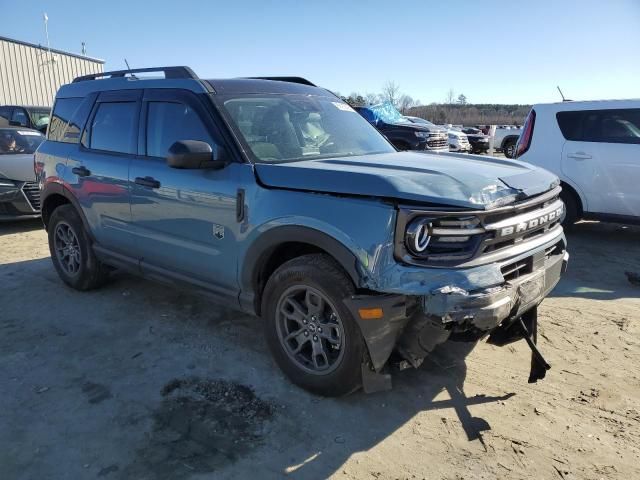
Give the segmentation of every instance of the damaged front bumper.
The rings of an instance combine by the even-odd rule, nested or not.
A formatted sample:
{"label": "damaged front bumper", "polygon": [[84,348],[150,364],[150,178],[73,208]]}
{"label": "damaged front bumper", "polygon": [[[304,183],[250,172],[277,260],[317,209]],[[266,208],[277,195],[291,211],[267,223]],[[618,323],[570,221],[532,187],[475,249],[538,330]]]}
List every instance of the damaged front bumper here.
{"label": "damaged front bumper", "polygon": [[[527,337],[535,344],[536,308],[555,286],[566,269],[569,257],[563,240],[539,249],[525,258],[520,258],[506,262],[502,265],[503,284],[472,289],[451,285],[440,287],[420,296],[390,294],[378,296],[355,296],[345,302],[358,322],[370,354],[370,371],[380,373],[394,351],[401,358],[400,366],[419,366],[427,355],[438,345],[449,339],[461,341],[476,341],[488,335],[509,330],[507,335],[496,334],[494,344],[507,344],[499,339],[508,338],[512,341]],[[360,310],[375,306],[383,308],[383,318],[362,320],[358,314]],[[527,324],[520,324],[523,317]]]}

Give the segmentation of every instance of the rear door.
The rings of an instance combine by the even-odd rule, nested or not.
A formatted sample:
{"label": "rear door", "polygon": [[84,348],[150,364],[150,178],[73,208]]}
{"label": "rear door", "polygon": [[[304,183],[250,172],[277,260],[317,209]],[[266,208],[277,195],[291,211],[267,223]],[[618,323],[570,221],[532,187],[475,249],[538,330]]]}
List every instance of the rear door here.
{"label": "rear door", "polygon": [[556,116],[566,139],[562,153],[562,172],[579,187],[587,198],[587,212],[628,216],[640,216],[640,190],[637,186],[640,182],[640,109],[604,109],[576,112],[561,112]]}
{"label": "rear door", "polygon": [[140,155],[132,161],[130,174],[132,230],[137,238],[135,248],[144,273],[164,276],[168,273],[202,284],[222,297],[236,297],[238,292],[236,272],[237,252],[235,236],[237,228],[236,213],[236,200],[238,185],[234,163],[220,170],[170,168],[166,162],[169,147],[178,140],[198,140],[213,144],[222,144],[222,138],[203,98],[189,91],[169,89],[146,90],[143,98],[139,147]]}
{"label": "rear door", "polygon": [[67,165],[71,180],[69,187],[79,201],[96,239],[102,247],[125,254],[129,254],[131,243],[131,236],[128,229],[131,218],[129,200],[129,185],[128,180],[130,163],[137,153],[138,120],[142,94],[142,90],[104,91],[98,95],[83,132],[79,148],[70,155]]}

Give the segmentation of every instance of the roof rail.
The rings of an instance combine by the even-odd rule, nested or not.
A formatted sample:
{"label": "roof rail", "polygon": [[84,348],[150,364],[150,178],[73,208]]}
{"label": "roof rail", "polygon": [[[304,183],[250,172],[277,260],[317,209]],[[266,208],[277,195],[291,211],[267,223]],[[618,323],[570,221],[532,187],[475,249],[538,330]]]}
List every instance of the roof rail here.
{"label": "roof rail", "polygon": [[269,80],[276,81],[280,81],[301,84],[316,87],[316,85],[306,79],[301,77],[289,76],[276,76],[272,77],[247,77],[250,79]]}
{"label": "roof rail", "polygon": [[74,78],[73,83],[106,77],[113,78],[123,77],[128,74],[152,72],[163,72],[166,79],[176,79],[181,78],[198,79],[199,77],[189,67],[183,66],[172,66],[168,67],[163,67],[141,68],[103,72],[81,76]]}

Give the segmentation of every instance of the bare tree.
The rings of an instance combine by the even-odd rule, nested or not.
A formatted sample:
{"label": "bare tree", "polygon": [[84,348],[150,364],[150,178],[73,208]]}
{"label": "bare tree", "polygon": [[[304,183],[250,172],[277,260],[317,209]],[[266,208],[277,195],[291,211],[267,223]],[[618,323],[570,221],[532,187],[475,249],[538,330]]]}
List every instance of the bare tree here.
{"label": "bare tree", "polygon": [[453,89],[451,88],[450,88],[447,93],[445,103],[450,105],[455,103],[455,94]]}
{"label": "bare tree", "polygon": [[383,87],[382,94],[381,94],[384,101],[387,101],[394,105],[397,109],[398,105],[398,102],[400,94],[399,90],[399,86],[393,81],[387,81]]}
{"label": "bare tree", "polygon": [[398,100],[398,108],[403,115],[407,114],[409,109],[415,105],[415,101],[414,100],[411,96],[405,94],[401,94]]}
{"label": "bare tree", "polygon": [[364,96],[365,101],[367,105],[374,105],[380,103],[380,95],[373,93],[366,93]]}

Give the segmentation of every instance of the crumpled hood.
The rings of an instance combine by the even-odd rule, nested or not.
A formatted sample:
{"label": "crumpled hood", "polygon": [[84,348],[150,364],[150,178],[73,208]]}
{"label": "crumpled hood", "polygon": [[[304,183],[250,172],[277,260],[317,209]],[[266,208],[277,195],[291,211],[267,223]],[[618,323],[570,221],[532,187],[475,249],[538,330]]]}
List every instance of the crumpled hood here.
{"label": "crumpled hood", "polygon": [[267,187],[330,193],[381,197],[414,202],[478,209],[489,209],[547,191],[560,183],[555,175],[543,169],[520,161],[449,153],[432,154],[419,152],[398,152],[393,153],[301,161],[276,164],[255,164],[256,173],[260,182]]}

